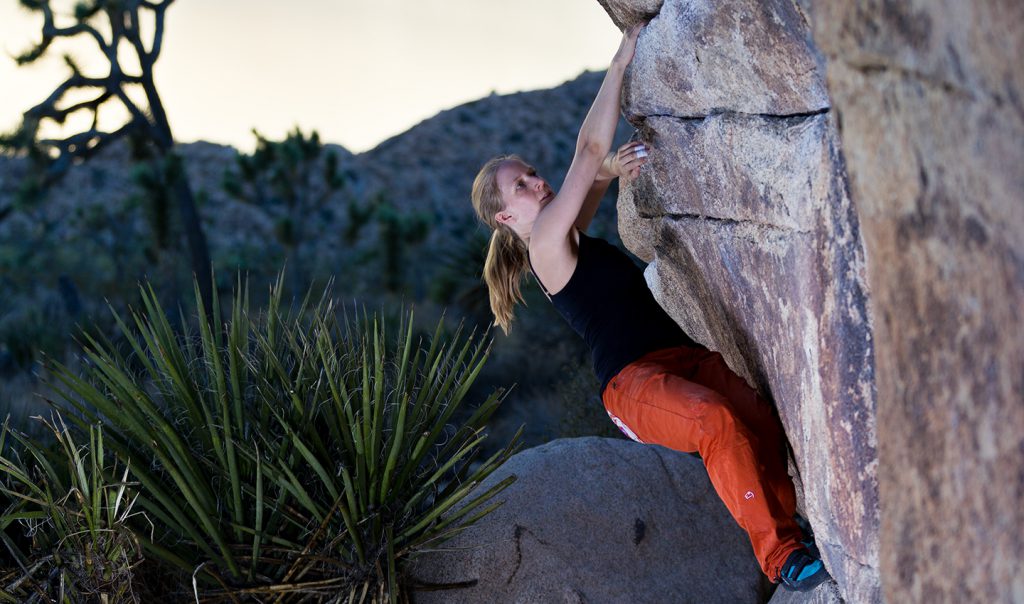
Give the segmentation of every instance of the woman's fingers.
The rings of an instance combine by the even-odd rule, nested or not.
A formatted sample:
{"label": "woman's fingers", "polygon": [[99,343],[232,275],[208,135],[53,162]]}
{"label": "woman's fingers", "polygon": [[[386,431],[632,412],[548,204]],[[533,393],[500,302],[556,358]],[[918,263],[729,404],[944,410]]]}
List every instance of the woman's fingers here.
{"label": "woman's fingers", "polygon": [[631,152],[624,154],[619,158],[621,163],[625,164],[626,163],[643,160],[644,162],[648,158],[648,154],[644,151],[642,151],[635,153]]}
{"label": "woman's fingers", "polygon": [[646,26],[646,22],[640,22],[632,26],[625,32],[624,36],[630,45],[635,47],[638,37],[642,29]]}
{"label": "woman's fingers", "polygon": [[622,163],[623,169],[627,171],[635,169],[639,169],[643,165],[647,163],[647,158],[636,158]]}
{"label": "woman's fingers", "polygon": [[631,143],[620,148],[619,155],[620,161],[624,162],[633,161],[637,159],[648,157],[648,150],[646,145],[638,141],[637,142]]}
{"label": "woman's fingers", "polygon": [[632,141],[620,147],[618,151],[618,155],[620,158],[625,159],[631,156],[647,156],[647,149],[645,144],[640,141]]}
{"label": "woman's fingers", "polygon": [[631,141],[619,147],[614,157],[612,168],[613,172],[617,175],[624,178],[631,179],[639,175],[640,169],[648,160],[649,150],[646,144],[642,141]]}

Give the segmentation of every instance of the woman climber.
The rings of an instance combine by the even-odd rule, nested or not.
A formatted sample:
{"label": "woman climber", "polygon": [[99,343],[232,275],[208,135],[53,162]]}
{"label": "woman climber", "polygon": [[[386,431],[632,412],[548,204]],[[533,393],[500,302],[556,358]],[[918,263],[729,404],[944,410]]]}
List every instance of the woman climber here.
{"label": "woman climber", "polygon": [[802,532],[794,520],[796,501],[794,487],[787,471],[782,428],[770,405],[728,367],[720,354],[696,345],[658,305],[646,285],[642,272],[619,248],[585,233],[612,178],[635,179],[647,160],[647,146],[635,141],[609,153],[618,118],[622,80],[643,25],[627,29],[579,133],[575,154],[561,188],[557,192],[528,164],[512,154],[493,158],[482,167],[473,184],[472,201],[479,218],[493,230],[484,272],[495,322],[508,333],[516,302],[521,302],[520,281],[529,267],[556,309],[588,343],[602,390],[602,399],[612,421],[631,439],[701,455],[713,486],[739,525],[747,532],[763,573],[788,588],[805,592],[829,577],[812,544],[802,543]]}

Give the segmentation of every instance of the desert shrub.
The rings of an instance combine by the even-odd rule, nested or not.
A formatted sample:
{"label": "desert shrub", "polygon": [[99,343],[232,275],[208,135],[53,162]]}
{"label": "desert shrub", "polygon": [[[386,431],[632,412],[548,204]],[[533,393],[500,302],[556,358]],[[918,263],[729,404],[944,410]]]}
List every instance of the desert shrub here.
{"label": "desert shrub", "polygon": [[[5,420],[0,437],[0,535],[9,560],[0,571],[0,602],[139,602],[133,587],[134,570],[141,560],[141,547],[135,533],[128,525],[133,514],[134,494],[127,465],[122,467],[105,452],[102,427],[89,426],[87,446],[80,446],[60,417],[50,421],[40,420],[55,436],[55,446],[44,447],[20,433],[11,430]],[[8,447],[8,436],[17,441],[18,447]]]}
{"label": "desert shrub", "polygon": [[[85,336],[87,369],[81,376],[57,365],[60,396],[76,408],[79,427],[102,423],[108,448],[121,460],[147,460],[131,466],[139,486],[138,505],[155,527],[137,532],[146,555],[196,576],[195,594],[211,601],[264,598],[371,601],[404,599],[402,572],[405,561],[418,549],[439,543],[499,505],[493,497],[512,481],[505,479],[483,493],[472,490],[513,452],[512,442],[484,460],[477,459],[486,423],[504,395],[496,389],[459,423],[451,423],[488,356],[486,340],[457,330],[448,338],[442,321],[431,336],[414,333],[412,312],[403,315],[393,338],[381,318],[363,313],[342,314],[328,291],[284,307],[279,279],[263,312],[250,313],[248,289],[238,284],[227,321],[218,325],[197,318],[198,327],[175,330],[151,289],[142,293],[143,306],[127,321],[116,315],[122,347],[98,336]],[[211,317],[223,316],[215,296]],[[198,317],[207,317],[197,290]]]}

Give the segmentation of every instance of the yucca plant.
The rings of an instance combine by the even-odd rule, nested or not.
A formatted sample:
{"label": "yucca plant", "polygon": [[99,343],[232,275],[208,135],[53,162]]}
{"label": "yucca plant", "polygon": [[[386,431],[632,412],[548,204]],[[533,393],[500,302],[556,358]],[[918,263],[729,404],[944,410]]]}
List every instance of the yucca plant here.
{"label": "yucca plant", "polygon": [[[6,500],[0,515],[0,537],[12,563],[11,567],[0,570],[0,602],[139,602],[133,588],[133,570],[142,559],[140,545],[128,523],[133,514],[134,497],[127,466],[119,470],[117,462],[107,465],[102,428],[90,425],[88,446],[79,446],[59,415],[51,421],[38,418],[55,436],[55,447],[44,448],[24,435],[10,430],[6,420],[0,433],[0,488]],[[31,542],[27,552],[11,537],[14,528],[22,528]],[[8,434],[20,445],[18,453],[6,447]]]}
{"label": "yucca plant", "polygon": [[411,311],[402,317],[395,338],[389,338],[381,317],[342,315],[328,291],[284,308],[280,276],[262,313],[250,313],[248,289],[239,282],[226,323],[213,326],[201,317],[222,317],[219,299],[208,314],[196,289],[198,330],[174,329],[150,288],[142,289],[143,310],[132,312],[132,326],[115,314],[127,352],[101,337],[85,336],[86,375],[78,376],[57,365],[58,390],[79,411],[81,426],[103,422],[110,448],[123,460],[139,460],[131,466],[140,486],[138,503],[158,528],[143,544],[148,554],[194,575],[194,593],[211,601],[247,598],[260,600],[395,601],[403,598],[402,564],[416,549],[440,542],[498,506],[493,497],[512,481],[507,479],[480,493],[470,491],[513,453],[514,441],[487,460],[476,460],[486,423],[504,395],[497,390],[453,425],[453,420],[489,354],[486,339],[457,331],[449,337],[441,320],[431,337],[416,337]]}

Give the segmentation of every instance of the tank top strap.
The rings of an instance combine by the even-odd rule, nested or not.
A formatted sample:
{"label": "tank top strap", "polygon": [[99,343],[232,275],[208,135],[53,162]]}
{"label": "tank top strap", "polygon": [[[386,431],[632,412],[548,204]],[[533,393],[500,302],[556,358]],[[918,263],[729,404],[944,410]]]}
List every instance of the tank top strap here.
{"label": "tank top strap", "polygon": [[[535,270],[532,263],[532,258],[529,252],[529,246],[527,246],[528,263],[532,275],[546,297],[550,300],[553,300],[551,295],[540,279]],[[582,242],[586,235],[578,229],[576,229],[579,233],[579,243],[577,249],[577,254],[579,254],[579,250],[582,246]]]}
{"label": "tank top strap", "polygon": [[532,264],[532,258],[531,258],[528,249],[528,262],[531,273],[537,283],[546,297],[551,301],[551,295],[543,284],[536,272]]}

